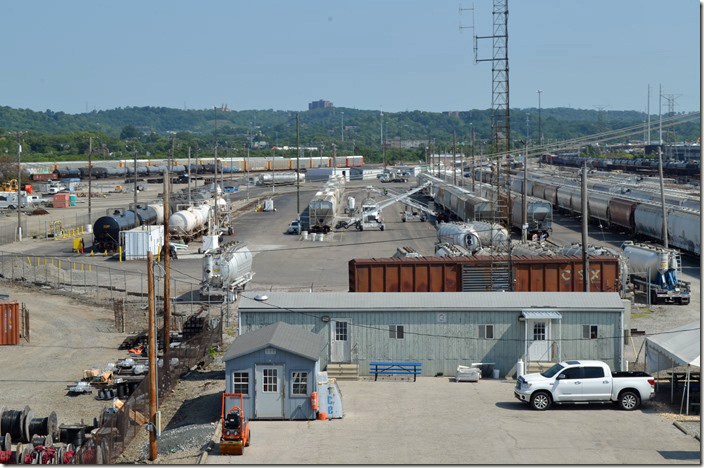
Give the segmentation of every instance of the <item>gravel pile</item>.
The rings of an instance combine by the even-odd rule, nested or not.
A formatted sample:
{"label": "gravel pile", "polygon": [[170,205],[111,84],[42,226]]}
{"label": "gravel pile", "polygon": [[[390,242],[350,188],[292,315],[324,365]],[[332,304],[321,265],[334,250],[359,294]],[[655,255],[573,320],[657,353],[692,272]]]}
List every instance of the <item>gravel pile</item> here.
{"label": "gravel pile", "polygon": [[[215,430],[215,423],[209,424],[199,424],[183,426],[162,432],[157,441],[158,451],[159,455],[166,455],[171,453],[182,452],[196,449],[201,450],[206,446]],[[146,458],[148,455],[148,446],[145,446],[142,452],[142,456]]]}

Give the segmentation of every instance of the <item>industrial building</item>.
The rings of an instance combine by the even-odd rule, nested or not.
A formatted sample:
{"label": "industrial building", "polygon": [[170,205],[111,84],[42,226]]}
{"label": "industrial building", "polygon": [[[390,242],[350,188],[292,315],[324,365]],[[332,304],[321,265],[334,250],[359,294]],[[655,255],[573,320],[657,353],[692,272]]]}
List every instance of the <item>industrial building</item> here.
{"label": "industrial building", "polygon": [[600,359],[620,371],[625,366],[623,355],[624,332],[629,324],[630,306],[615,293],[488,292],[398,293],[353,293],[333,292],[309,293],[267,292],[266,300],[256,300],[243,297],[239,306],[239,332],[243,334],[282,321],[322,336],[326,344],[320,357],[321,369],[326,369],[329,363],[347,363],[358,366],[358,375],[369,375],[369,361],[421,361],[424,376],[454,375],[457,366],[478,362],[493,363],[502,376],[514,374],[517,361],[546,364],[567,359]]}
{"label": "industrial building", "polygon": [[317,392],[317,376],[320,371],[320,356],[326,345],[325,337],[288,324],[279,322],[249,332],[238,337],[228,349],[223,358],[226,366],[226,393],[241,393],[243,397],[244,413],[250,415],[252,419],[315,419],[316,415],[310,403],[311,392]]}

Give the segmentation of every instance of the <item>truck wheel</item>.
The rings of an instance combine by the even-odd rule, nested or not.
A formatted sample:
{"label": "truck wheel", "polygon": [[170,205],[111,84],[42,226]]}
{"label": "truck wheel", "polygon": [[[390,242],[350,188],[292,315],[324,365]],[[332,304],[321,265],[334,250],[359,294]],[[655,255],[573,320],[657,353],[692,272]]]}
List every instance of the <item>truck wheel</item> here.
{"label": "truck wheel", "polygon": [[655,305],[658,304],[658,299],[657,294],[653,291],[651,291],[651,305]]}
{"label": "truck wheel", "polygon": [[640,405],[640,398],[635,392],[631,391],[624,391],[619,397],[619,405],[623,410],[630,411],[637,409]]}
{"label": "truck wheel", "polygon": [[247,441],[245,445],[245,447],[246,447],[250,446],[251,438],[251,432],[248,427],[247,434]]}
{"label": "truck wheel", "polygon": [[380,230],[383,231],[384,231],[384,227],[385,229],[384,225],[381,225]]}
{"label": "truck wheel", "polygon": [[531,406],[534,410],[543,411],[547,409],[551,406],[552,402],[550,395],[545,392],[536,392],[531,396],[530,401]]}

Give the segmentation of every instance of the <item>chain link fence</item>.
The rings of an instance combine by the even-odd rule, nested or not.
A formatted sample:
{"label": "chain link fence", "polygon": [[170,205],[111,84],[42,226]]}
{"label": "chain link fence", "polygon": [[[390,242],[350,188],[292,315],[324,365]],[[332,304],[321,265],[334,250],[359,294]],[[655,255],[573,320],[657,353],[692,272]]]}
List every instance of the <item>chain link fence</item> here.
{"label": "chain link fence", "polygon": [[[149,375],[147,374],[132,392],[119,410],[107,409],[101,415],[98,427],[93,434],[81,447],[76,450],[74,462],[84,464],[115,463],[118,456],[124,451],[139,432],[145,430],[145,426],[149,421]],[[211,362],[214,356],[213,345],[221,342],[223,327],[220,318],[210,318],[204,322],[201,333],[173,348],[166,359],[159,358],[157,368],[158,401],[165,397],[183,375],[196,366],[203,367]]]}
{"label": "chain link fence", "polygon": [[[41,215],[31,215],[23,211],[21,218],[22,235],[23,239],[30,238],[45,238],[57,235],[63,230],[64,232],[77,231],[84,227],[86,234],[88,231],[88,224],[92,227],[97,219],[105,215],[106,209],[93,209],[90,218],[87,213],[79,215],[77,211],[72,215],[68,213],[64,213],[53,211],[49,214]],[[9,219],[13,219],[10,223],[0,226],[0,245],[10,244],[17,240],[17,216],[16,211],[8,211],[5,216]]]}

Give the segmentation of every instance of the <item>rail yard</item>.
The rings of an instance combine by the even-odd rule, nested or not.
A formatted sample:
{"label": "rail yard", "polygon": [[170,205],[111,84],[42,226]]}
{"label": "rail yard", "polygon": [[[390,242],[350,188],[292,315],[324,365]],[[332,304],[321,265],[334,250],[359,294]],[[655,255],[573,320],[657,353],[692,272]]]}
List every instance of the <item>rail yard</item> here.
{"label": "rail yard", "polygon": [[701,238],[702,228],[701,99],[692,47],[704,17],[679,1],[665,8],[638,0],[611,2],[606,10],[580,2],[513,2],[509,29],[509,0],[482,2],[223,2],[206,6],[154,0],[137,14],[121,6],[34,5],[36,0],[8,1],[3,29],[8,43],[0,122],[0,464],[306,464],[701,464]]}

